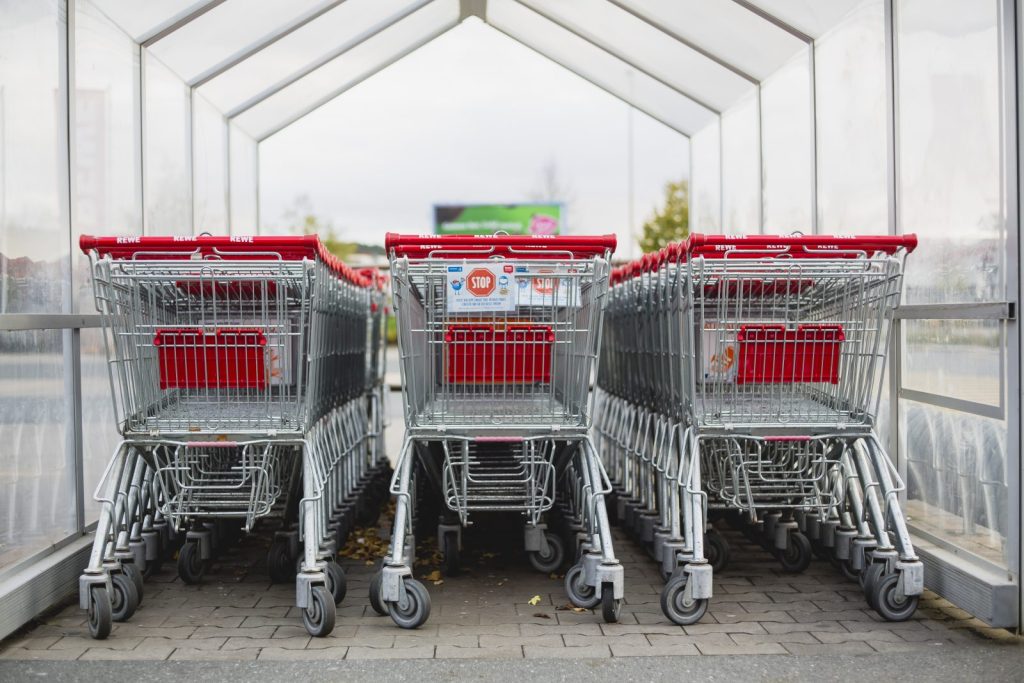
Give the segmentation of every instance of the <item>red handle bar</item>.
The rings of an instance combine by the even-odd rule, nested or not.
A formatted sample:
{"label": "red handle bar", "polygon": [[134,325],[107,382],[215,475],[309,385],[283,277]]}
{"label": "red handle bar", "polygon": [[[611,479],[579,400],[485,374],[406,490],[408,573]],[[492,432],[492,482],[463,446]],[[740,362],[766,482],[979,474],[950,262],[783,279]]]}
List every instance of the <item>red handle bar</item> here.
{"label": "red handle bar", "polygon": [[615,251],[617,240],[615,234],[597,235],[570,235],[552,236],[530,235],[410,235],[387,233],[385,240],[385,250],[397,257],[404,256],[413,259],[421,259],[431,257],[445,259],[461,259],[476,256],[482,257],[499,256],[512,258],[558,259],[569,253],[575,258],[589,258],[602,256]]}

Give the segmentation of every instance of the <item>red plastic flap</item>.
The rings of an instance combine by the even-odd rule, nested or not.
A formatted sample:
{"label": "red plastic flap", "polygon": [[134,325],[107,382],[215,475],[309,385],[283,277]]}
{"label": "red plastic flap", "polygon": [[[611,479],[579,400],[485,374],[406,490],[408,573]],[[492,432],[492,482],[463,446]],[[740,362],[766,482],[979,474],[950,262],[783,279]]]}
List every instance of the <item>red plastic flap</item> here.
{"label": "red plastic flap", "polygon": [[256,328],[237,328],[219,329],[212,332],[191,328],[161,328],[155,332],[153,343],[158,349],[160,389],[263,389],[267,387],[266,338],[263,330]]}
{"label": "red plastic flap", "polygon": [[446,363],[445,381],[451,384],[522,384],[545,383],[550,382],[552,348],[554,343],[554,332],[549,325],[520,325],[462,324],[449,326],[445,333]]}
{"label": "red plastic flap", "polygon": [[552,259],[564,259],[568,254],[577,259],[598,257],[615,252],[617,237],[613,234],[591,236],[575,235],[550,236],[546,235],[411,235],[388,233],[385,239],[385,250],[397,257],[407,257],[413,259],[437,258],[444,259],[488,258],[494,256],[509,258]]}
{"label": "red plastic flap", "polygon": [[81,235],[79,242],[80,249],[85,253],[95,250],[100,257],[108,256],[118,260],[129,260],[137,257],[147,260],[191,260],[197,254],[203,258],[218,258],[224,260],[273,260],[298,261],[304,259],[320,259],[341,278],[359,287],[372,287],[372,280],[352,269],[328,251],[317,235],[289,236],[216,236],[202,235],[194,237],[159,236],[123,237]]}
{"label": "red plastic flap", "polygon": [[764,258],[781,255],[793,258],[856,258],[862,254],[884,253],[892,255],[903,249],[910,254],[918,244],[916,233],[896,236],[884,235],[843,236],[831,235],[750,235],[744,236],[710,235],[696,233],[690,235],[684,244],[684,253],[690,257],[721,258]]}
{"label": "red plastic flap", "polygon": [[742,325],[737,335],[738,355],[736,384],[765,383],[838,383],[841,357],[841,345],[845,338],[843,326],[839,324],[803,324],[794,329],[789,329],[783,324],[756,324]]}

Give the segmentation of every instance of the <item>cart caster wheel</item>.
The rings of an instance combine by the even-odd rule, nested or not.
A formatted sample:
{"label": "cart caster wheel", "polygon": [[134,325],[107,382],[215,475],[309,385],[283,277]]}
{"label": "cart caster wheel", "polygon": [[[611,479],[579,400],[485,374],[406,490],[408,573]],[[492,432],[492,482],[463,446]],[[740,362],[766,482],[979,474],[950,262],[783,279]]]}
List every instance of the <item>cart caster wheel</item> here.
{"label": "cart caster wheel", "polygon": [[886,565],[882,563],[870,563],[859,576],[861,586],[868,604],[874,609],[876,608],[875,599],[875,590],[878,584],[885,575]]}
{"label": "cart caster wheel", "polygon": [[399,627],[407,629],[414,629],[424,624],[429,617],[431,604],[429,594],[425,587],[417,580],[410,578],[405,578],[403,582],[404,594],[402,599],[396,602],[387,603],[391,618]]}
{"label": "cart caster wheel", "polygon": [[783,571],[790,573],[800,573],[806,570],[809,566],[813,555],[809,539],[801,532],[795,531],[789,534],[787,545],[785,549],[776,551],[776,556],[782,566]]}
{"label": "cart caster wheel", "polygon": [[584,582],[584,572],[582,564],[576,564],[568,570],[564,578],[564,585],[566,593],[571,603],[577,607],[591,609],[597,606],[601,601],[601,596],[597,594],[595,588]]}
{"label": "cart caster wheel", "polygon": [[131,579],[135,586],[139,604],[141,604],[144,596],[143,581],[143,573],[134,562],[127,562],[122,564],[121,571]]}
{"label": "cart caster wheel", "polygon": [[443,558],[442,570],[445,576],[452,577],[457,576],[460,572],[460,553],[458,545],[458,534],[453,532],[443,534],[442,546]]}
{"label": "cart caster wheel", "polygon": [[529,553],[529,560],[532,566],[539,572],[549,574],[557,571],[563,564],[565,557],[564,545],[561,539],[556,534],[550,533],[545,533],[545,537],[547,542],[547,552],[539,551],[534,551]]}
{"label": "cart caster wheel", "polygon": [[309,605],[302,612],[302,618],[303,624],[309,634],[314,637],[324,637],[330,634],[334,629],[336,617],[336,607],[330,592],[325,586],[317,585],[312,588]]}
{"label": "cart caster wheel", "polygon": [[283,541],[275,541],[271,545],[268,551],[267,561],[269,577],[273,583],[288,583],[294,581],[295,577],[295,565],[290,553],[288,543]]}
{"label": "cart caster wheel", "polygon": [[850,581],[859,583],[860,577],[860,573],[852,567],[849,560],[840,559],[832,556],[831,561],[834,566],[838,569],[842,575]]}
{"label": "cart caster wheel", "polygon": [[198,543],[194,542],[186,542],[179,551],[177,564],[179,576],[185,584],[191,585],[198,584],[201,580],[206,571],[208,562],[201,560]]}
{"label": "cart caster wheel", "polygon": [[108,637],[112,628],[112,607],[110,595],[104,587],[99,585],[90,587],[88,615],[88,624],[90,635],[93,639],[102,640]]}
{"label": "cart caster wheel", "polygon": [[145,567],[142,572],[143,579],[149,579],[159,573],[162,567],[162,558],[160,554],[156,559],[150,560],[147,561]]}
{"label": "cart caster wheel", "polygon": [[330,561],[326,563],[324,572],[327,587],[333,598],[335,605],[340,605],[344,599],[347,592],[347,583],[346,576],[343,569],[335,562]]}
{"label": "cart caster wheel", "polygon": [[613,584],[609,583],[603,583],[601,590],[601,599],[602,617],[605,623],[617,623],[620,617],[622,604],[622,600],[614,598]]}
{"label": "cart caster wheel", "polygon": [[899,596],[896,589],[899,577],[899,573],[883,574],[874,584],[873,599],[870,601],[874,610],[888,622],[902,622],[911,618],[916,611],[919,601],[919,596]]}
{"label": "cart caster wheel", "polygon": [[722,571],[727,567],[730,558],[731,550],[728,542],[721,534],[713,530],[706,533],[704,541],[705,547],[705,556],[715,573]]}
{"label": "cart caster wheel", "polygon": [[381,589],[382,577],[380,572],[376,572],[371,580],[369,588],[369,601],[372,609],[380,616],[387,616],[389,612],[386,604],[381,598]]}
{"label": "cart caster wheel", "polygon": [[678,625],[691,625],[696,623],[706,614],[708,607],[708,599],[686,599],[685,590],[688,579],[686,575],[681,575],[669,581],[662,590],[660,601],[663,613],[669,620]]}
{"label": "cart caster wheel", "polygon": [[116,622],[124,622],[131,618],[139,605],[139,600],[135,585],[131,578],[123,573],[113,573],[111,577],[112,592],[109,599],[112,620]]}

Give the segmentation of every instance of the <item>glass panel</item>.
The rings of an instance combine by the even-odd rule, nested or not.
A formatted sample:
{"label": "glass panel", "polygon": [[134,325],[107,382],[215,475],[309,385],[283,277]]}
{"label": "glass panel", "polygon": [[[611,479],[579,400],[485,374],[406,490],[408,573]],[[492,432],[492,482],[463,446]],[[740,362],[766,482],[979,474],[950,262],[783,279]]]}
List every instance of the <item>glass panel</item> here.
{"label": "glass panel", "polygon": [[422,4],[422,0],[347,0],[339,6],[259,52],[200,87],[200,92],[224,112],[230,112],[266,89],[286,81],[311,65],[322,63],[330,56],[354,45],[413,7]]}
{"label": "glass panel", "polygon": [[728,234],[756,234],[760,232],[760,177],[758,100],[752,95],[722,115],[722,173],[723,233]]}
{"label": "glass panel", "polygon": [[855,12],[840,27],[817,42],[815,59],[818,136],[818,189],[819,231],[823,233],[876,234],[888,232],[886,112],[883,7],[882,0],[871,0]]}
{"label": "glass panel", "polygon": [[811,93],[809,54],[804,52],[764,82],[761,91],[762,151],[762,169],[764,232],[768,234],[786,234],[796,231],[812,233],[812,150]]}
{"label": "glass panel", "polygon": [[488,23],[620,98],[633,103],[644,112],[687,136],[703,128],[715,117],[714,113],[649,77],[637,72],[618,59],[561,28],[512,0],[491,0],[488,4]]}
{"label": "glass panel", "polygon": [[235,119],[237,124],[256,139],[260,140],[282,124],[329,100],[373,74],[417,45],[439,34],[457,23],[459,6],[457,0],[438,0],[429,4],[364,42],[359,44],[295,82],[267,98]]}
{"label": "glass panel", "polygon": [[193,100],[193,126],[194,144],[193,151],[194,187],[194,230],[196,234],[207,232],[214,234],[228,234],[228,193],[227,181],[228,145],[226,120],[217,109],[198,94]]}
{"label": "glass panel", "polygon": [[228,0],[200,16],[152,45],[151,51],[187,82],[193,82],[207,71],[307,12],[322,4],[324,0],[293,0],[283,3],[278,0]]}
{"label": "glass panel", "polygon": [[674,34],[760,80],[764,79],[805,48],[806,43],[731,0],[675,0],[668,2],[661,0],[617,0],[623,5],[664,27]]}
{"label": "glass panel", "polygon": [[145,229],[147,234],[166,235],[192,235],[192,211],[190,113],[189,90],[180,79],[144,49],[145,82],[144,87],[144,117]]}
{"label": "glass panel", "polygon": [[131,35],[135,41],[139,41],[159,28],[171,23],[177,18],[186,16],[211,1],[207,0],[94,0],[99,8],[110,18]]}
{"label": "glass panel", "polygon": [[97,520],[100,504],[93,499],[99,479],[110,460],[120,440],[113,407],[106,355],[101,329],[81,329],[82,433],[84,503],[86,525]]}
{"label": "glass panel", "polygon": [[[140,235],[142,230],[141,184],[141,127],[139,121],[139,49],[132,39],[96,9],[91,2],[80,0],[75,3],[75,200],[72,205],[73,246],[81,234]],[[76,311],[95,313],[88,257],[75,247],[73,254],[75,302]]]}
{"label": "glass panel", "polygon": [[62,540],[76,531],[74,468],[68,453],[66,426],[67,411],[64,373],[63,332],[55,330],[0,333],[0,441],[4,446],[0,467],[0,569],[11,565]]}
{"label": "glass panel", "polygon": [[692,192],[691,190],[690,225],[691,232],[721,233],[721,151],[720,128],[717,116],[712,124],[707,126],[691,138]]}
{"label": "glass panel", "polygon": [[760,8],[791,26],[815,38],[819,37],[841,22],[863,0],[750,0],[751,4]]}
{"label": "glass panel", "polygon": [[973,2],[902,0],[897,5],[899,136],[899,231],[919,233],[920,247],[908,261],[906,300],[910,303],[991,301],[1006,299],[1004,280],[1006,250],[1001,169],[1003,163],[1000,118],[1000,72],[997,3],[992,0]]}
{"label": "glass panel", "polygon": [[589,41],[606,48],[630,62],[638,68],[671,85],[718,111],[723,111],[737,102],[739,98],[754,88],[752,83],[689,47],[605,0],[577,0],[571,3],[548,0],[521,0],[522,4],[535,8],[560,23],[586,37]]}
{"label": "glass panel", "polygon": [[59,19],[57,2],[23,2],[19,0],[0,0],[0,131],[0,313],[63,312],[70,289],[70,264],[67,208],[66,115],[59,58],[62,49],[59,38],[64,29]]}
{"label": "glass panel", "polygon": [[1001,404],[1000,379],[1003,374],[1000,362],[1004,340],[1001,322],[993,320],[903,320],[902,325],[904,336],[901,376],[904,387],[996,406]]}
{"label": "glass panel", "polygon": [[232,235],[253,235],[259,233],[258,216],[258,144],[232,124],[230,132],[230,226]]}
{"label": "glass panel", "polygon": [[1008,566],[1010,562],[1006,555],[1008,488],[1006,423],[902,399],[900,403],[901,449],[907,464],[907,501],[905,508],[910,524],[1002,566]]}

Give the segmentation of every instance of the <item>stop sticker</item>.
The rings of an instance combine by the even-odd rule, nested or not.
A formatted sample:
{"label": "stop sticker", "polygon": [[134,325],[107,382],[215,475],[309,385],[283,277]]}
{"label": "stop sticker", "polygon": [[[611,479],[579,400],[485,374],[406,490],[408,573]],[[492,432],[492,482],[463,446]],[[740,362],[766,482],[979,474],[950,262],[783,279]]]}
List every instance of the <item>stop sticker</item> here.
{"label": "stop sticker", "polygon": [[490,295],[495,289],[495,277],[491,270],[483,268],[475,268],[469,272],[466,278],[466,288],[469,293],[477,297],[485,297]]}

